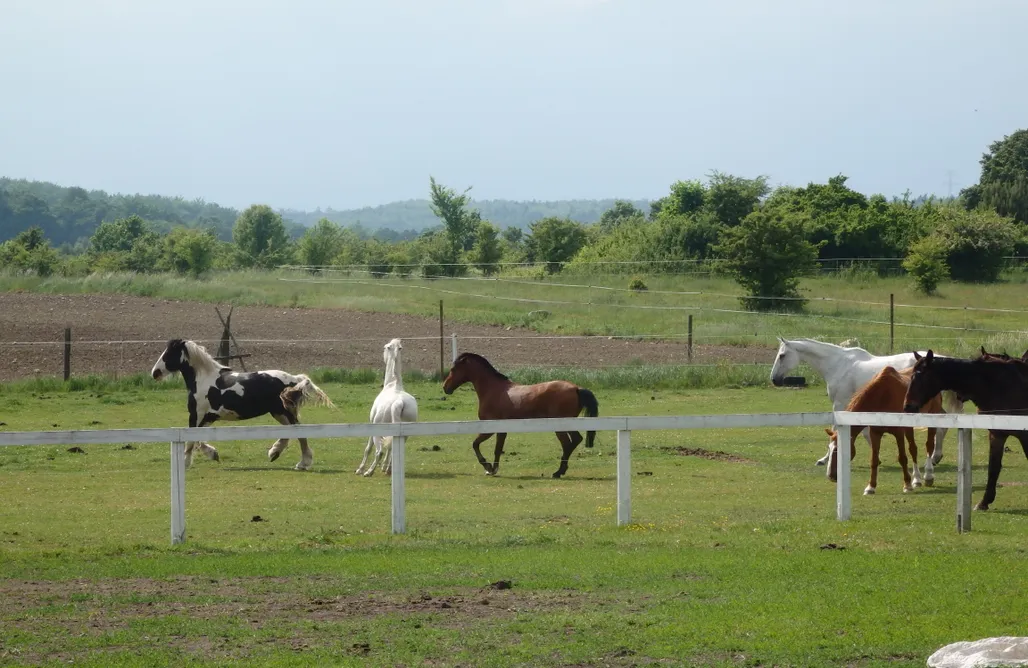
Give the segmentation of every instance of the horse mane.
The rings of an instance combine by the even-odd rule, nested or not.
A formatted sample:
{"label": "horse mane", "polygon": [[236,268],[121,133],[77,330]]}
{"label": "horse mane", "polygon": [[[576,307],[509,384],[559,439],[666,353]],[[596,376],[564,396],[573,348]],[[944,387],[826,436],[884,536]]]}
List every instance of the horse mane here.
{"label": "horse mane", "polygon": [[510,380],[507,376],[500,372],[484,357],[475,353],[469,352],[465,352],[460,354],[454,363],[455,365],[464,361],[471,360],[476,361],[483,365],[487,370],[499,378],[505,380]]}
{"label": "horse mane", "polygon": [[191,340],[185,340],[183,343],[186,349],[190,364],[197,372],[210,372],[219,373],[223,370],[230,369],[216,360],[208,353],[204,347]]}

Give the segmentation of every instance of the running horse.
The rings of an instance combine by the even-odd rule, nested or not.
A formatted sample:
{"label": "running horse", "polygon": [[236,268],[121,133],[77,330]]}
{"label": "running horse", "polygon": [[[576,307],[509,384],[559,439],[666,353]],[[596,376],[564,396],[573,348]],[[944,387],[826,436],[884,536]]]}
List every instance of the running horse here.
{"label": "running horse", "polygon": [[[976,359],[958,359],[935,356],[931,349],[925,355],[915,354],[917,361],[913,368],[911,382],[905,398],[905,412],[918,412],[928,399],[943,390],[953,390],[960,396],[976,404],[979,414],[1006,415],[1028,415],[1028,364],[1017,358],[1007,359],[986,354]],[[1011,435],[1020,441],[1024,453],[1028,458],[1028,431],[989,429],[989,457],[986,489],[982,498],[975,508],[986,511],[995,500],[998,480],[1001,471],[1005,442]]]}
{"label": "running horse", "polygon": [[[914,429],[910,427],[851,425],[850,430],[850,460],[856,455],[855,440],[864,429],[868,429],[871,445],[870,478],[863,495],[871,495],[876,493],[878,467],[881,462],[879,455],[882,437],[888,433],[896,439],[898,451],[898,460],[903,470],[903,493],[923,485],[917,462],[917,450]],[[911,370],[899,371],[887,365],[866,385],[855,394],[846,407],[846,411],[867,413],[888,412],[903,413],[906,393],[910,382]],[[935,448],[936,428],[928,428],[926,445],[925,486],[933,486],[934,472],[930,462]],[[831,482],[836,482],[838,457],[837,432],[825,429],[830,438],[831,449],[826,474]],[[922,407],[921,412],[932,413],[943,413],[941,397],[935,395]],[[906,441],[913,464],[913,478],[907,464],[907,457],[904,451],[904,441]]]}
{"label": "running horse", "polygon": [[[564,380],[555,380],[529,385],[517,384],[494,368],[487,359],[475,353],[465,352],[458,356],[443,383],[443,390],[448,396],[463,384],[471,382],[479,399],[478,416],[480,420],[577,417],[584,410],[586,417],[598,417],[598,401],[591,391]],[[478,460],[488,475],[497,475],[507,433],[496,433],[494,460],[491,465],[481,454],[480,445],[494,434],[482,433],[475,438],[472,445]],[[567,472],[570,456],[583,439],[579,431],[555,432],[563,450],[559,469],[552,474],[552,478],[560,478]],[[590,448],[594,446],[595,431],[587,431],[585,447]]]}
{"label": "running horse", "polygon": [[[151,375],[156,381],[177,372],[182,375],[188,390],[189,427],[207,426],[219,420],[245,420],[269,414],[283,425],[299,424],[299,407],[312,399],[315,404],[333,406],[328,396],[304,374],[295,375],[277,370],[267,370],[239,373],[221,364],[210,355],[204,347],[190,340],[172,339],[152,369]],[[186,467],[191,466],[194,444],[213,461],[220,461],[217,450],[205,442],[187,442],[185,449]],[[305,438],[299,438],[301,459],[294,469],[304,471],[311,469],[313,454]],[[275,461],[288,445],[289,438],[277,439],[268,452],[269,461]]]}

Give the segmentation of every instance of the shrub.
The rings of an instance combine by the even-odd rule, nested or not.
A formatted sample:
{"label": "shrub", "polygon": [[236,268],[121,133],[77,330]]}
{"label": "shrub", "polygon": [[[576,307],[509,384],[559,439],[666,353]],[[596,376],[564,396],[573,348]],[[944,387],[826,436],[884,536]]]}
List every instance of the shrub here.
{"label": "shrub", "polygon": [[913,245],[910,252],[903,262],[904,269],[913,276],[915,285],[919,291],[927,295],[931,295],[935,293],[940,282],[950,276],[950,270],[946,260],[948,249],[946,240],[939,236],[932,235],[922,239]]}

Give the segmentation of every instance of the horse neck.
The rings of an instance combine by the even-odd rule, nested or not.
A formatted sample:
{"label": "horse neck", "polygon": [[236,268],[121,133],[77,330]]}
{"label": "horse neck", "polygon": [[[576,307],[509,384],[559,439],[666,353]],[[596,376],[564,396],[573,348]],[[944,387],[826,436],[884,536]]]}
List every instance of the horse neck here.
{"label": "horse neck", "polygon": [[814,367],[823,375],[847,354],[846,350],[834,345],[807,339],[793,341],[793,347],[803,361]]}
{"label": "horse neck", "polygon": [[390,386],[403,390],[401,366],[400,361],[398,357],[390,357],[387,362],[384,378],[384,387]]}
{"label": "horse neck", "polygon": [[230,369],[216,361],[204,348],[190,341],[186,346],[188,353],[188,366],[191,367],[196,376],[216,375]]}
{"label": "horse neck", "polygon": [[[934,362],[937,367],[943,391],[951,390],[973,402],[979,410],[986,412],[1011,408],[1028,408],[1024,389],[1017,390],[1021,383],[1011,384],[1004,382],[1003,373],[1012,371],[1017,372],[1015,368],[1005,368],[999,365],[1010,363],[997,361],[989,362],[968,360],[953,358],[937,358]],[[1005,391],[997,391],[996,387],[1004,387]]]}
{"label": "horse neck", "polygon": [[475,365],[475,372],[469,375],[469,381],[473,386],[479,398],[485,396],[490,392],[501,388],[505,390],[514,384],[511,380],[500,377],[484,366]]}

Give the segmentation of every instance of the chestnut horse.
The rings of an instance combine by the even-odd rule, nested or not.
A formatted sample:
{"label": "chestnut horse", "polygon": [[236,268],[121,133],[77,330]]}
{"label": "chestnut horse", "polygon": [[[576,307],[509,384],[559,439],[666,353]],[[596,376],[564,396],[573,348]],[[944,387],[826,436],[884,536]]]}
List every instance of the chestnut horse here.
{"label": "chestnut horse", "polygon": [[[1008,415],[1028,415],[1028,364],[1016,358],[1008,360],[986,354],[976,359],[958,359],[935,356],[931,349],[923,356],[915,353],[917,360],[914,366],[910,385],[907,392],[904,411],[917,413],[928,398],[943,390],[951,390],[977,406],[979,414]],[[989,457],[986,489],[980,502],[974,508],[986,511],[995,500],[998,480],[1001,471],[1005,442],[1011,435],[1020,441],[1024,453],[1028,458],[1028,431],[989,429]]]}
{"label": "chestnut horse", "polygon": [[[449,395],[466,382],[472,383],[479,400],[478,417],[482,420],[577,417],[584,410],[587,417],[598,417],[598,401],[591,391],[564,380],[556,380],[530,385],[517,384],[494,368],[485,358],[474,353],[466,352],[458,356],[443,383],[444,392]],[[480,452],[480,445],[494,434],[482,433],[472,441],[476,457],[488,475],[496,475],[507,433],[496,433],[494,462],[490,465]],[[570,456],[583,439],[580,431],[555,432],[563,450],[560,466],[551,476],[558,479],[566,473]],[[587,431],[585,447],[590,448],[594,446],[595,431]]]}
{"label": "chestnut horse", "polygon": [[[886,366],[869,382],[853,396],[846,408],[849,412],[903,412],[905,399],[911,376],[911,370],[898,371],[890,366]],[[874,494],[876,489],[880,446],[883,435],[890,434],[896,439],[898,450],[898,459],[903,471],[903,492],[908,492],[922,484],[917,461],[917,448],[914,437],[914,429],[910,427],[875,427],[868,427],[871,446],[870,479],[864,491],[865,496]],[[929,428],[926,445],[926,466],[924,482],[925,486],[933,486],[934,472],[931,463],[936,441],[936,428]],[[835,483],[837,472],[837,432],[826,429],[830,439],[830,450],[827,477]],[[943,413],[941,396],[937,394],[922,406],[921,412]],[[855,439],[866,427],[853,424],[850,428],[851,460],[855,455]],[[913,481],[908,468],[908,461],[902,445],[906,439],[913,464]]]}

